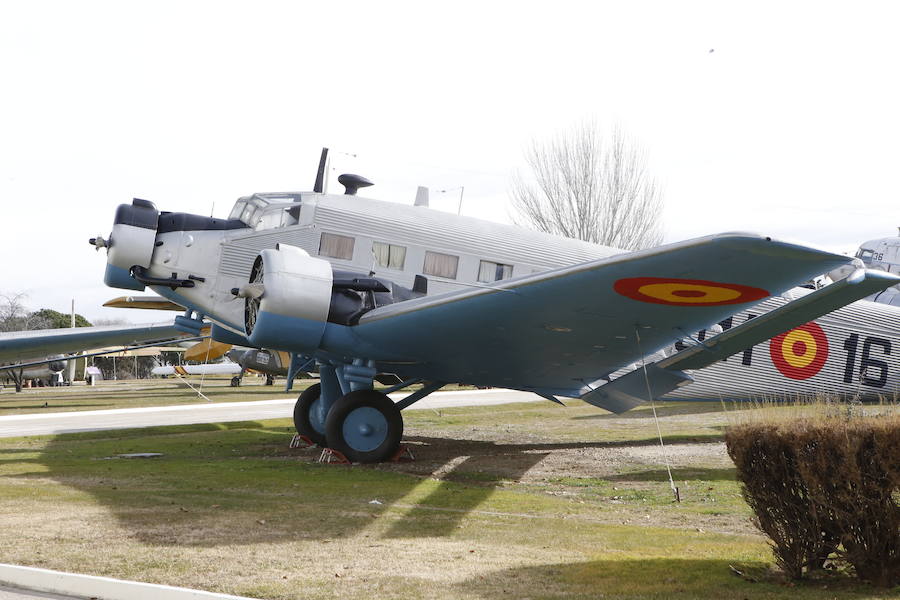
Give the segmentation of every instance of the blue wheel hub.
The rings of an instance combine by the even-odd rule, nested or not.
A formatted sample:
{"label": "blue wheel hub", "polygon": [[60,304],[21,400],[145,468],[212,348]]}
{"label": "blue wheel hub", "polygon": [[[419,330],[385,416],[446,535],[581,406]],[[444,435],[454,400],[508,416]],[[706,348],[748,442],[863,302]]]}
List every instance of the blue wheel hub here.
{"label": "blue wheel hub", "polygon": [[368,452],[376,449],[387,439],[388,431],[388,421],[380,411],[371,407],[360,407],[353,410],[346,416],[342,428],[343,437],[347,444],[355,450],[362,452]]}
{"label": "blue wheel hub", "polygon": [[328,412],[320,395],[310,406],[309,411],[309,422],[315,431],[323,435],[325,434],[325,422]]}

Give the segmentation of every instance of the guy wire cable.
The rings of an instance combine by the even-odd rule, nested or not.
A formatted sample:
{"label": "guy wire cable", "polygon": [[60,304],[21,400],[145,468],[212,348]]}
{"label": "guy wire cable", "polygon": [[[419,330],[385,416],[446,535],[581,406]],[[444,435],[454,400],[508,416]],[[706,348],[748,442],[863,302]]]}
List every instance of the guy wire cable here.
{"label": "guy wire cable", "polygon": [[643,371],[647,392],[657,430],[659,440],[662,450],[671,489],[673,492],[676,502],[680,502],[680,495],[679,488],[675,486],[667,453],[662,435],[658,417],[647,372],[645,356],[641,347],[639,332],[636,325],[635,332],[638,349],[641,356],[641,367]]}

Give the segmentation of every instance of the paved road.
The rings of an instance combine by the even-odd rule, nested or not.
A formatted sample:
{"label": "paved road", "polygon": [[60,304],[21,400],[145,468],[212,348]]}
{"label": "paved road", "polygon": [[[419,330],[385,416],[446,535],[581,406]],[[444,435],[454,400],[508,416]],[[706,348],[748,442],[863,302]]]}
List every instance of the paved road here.
{"label": "paved road", "polygon": [[0,586],[0,600],[77,600],[75,596],[64,596],[40,592]]}
{"label": "paved road", "polygon": [[[0,417],[0,437],[12,437],[159,426],[286,418],[291,417],[295,398],[248,402],[210,403],[157,407],[14,415]],[[463,406],[480,406],[545,400],[531,393],[492,389],[446,392],[436,392],[415,404],[409,410],[433,409]],[[401,393],[390,396],[395,400],[403,398],[406,394]]]}

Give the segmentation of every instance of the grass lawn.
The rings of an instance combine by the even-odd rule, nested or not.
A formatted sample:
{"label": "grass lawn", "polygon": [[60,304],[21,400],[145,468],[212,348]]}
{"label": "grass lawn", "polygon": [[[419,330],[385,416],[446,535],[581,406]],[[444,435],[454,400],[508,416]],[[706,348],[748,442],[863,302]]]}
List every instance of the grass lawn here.
{"label": "grass lawn", "polygon": [[[0,396],[0,416],[16,414],[93,410],[201,403],[207,401],[182,381],[174,378],[156,379],[142,380],[100,381],[96,386],[78,385],[58,387],[28,388],[17,394],[11,386],[4,387]],[[283,379],[276,380],[274,386],[265,386],[263,377],[245,376],[240,387],[229,386],[230,377],[214,376],[205,377],[200,388],[200,376],[186,379],[214,402],[226,402],[262,400],[283,398],[296,396],[309,385],[316,383],[316,379],[297,379],[292,392],[285,392]]]}
{"label": "grass lawn", "polygon": [[[669,403],[659,410],[668,452],[660,452],[651,413],[643,408],[618,417],[574,401],[565,409],[546,403],[406,412],[406,438],[416,456],[415,462],[355,467],[316,464],[317,449],[288,450],[292,430],[287,420],[189,426],[0,440],[0,561],[190,587],[263,598],[606,598],[895,598],[900,590],[879,590],[838,577],[792,586],[774,572],[767,543],[752,527],[720,437],[729,419],[715,403]],[[668,458],[684,501],[674,503],[664,458]],[[155,460],[114,458],[131,452],[162,452]]]}
{"label": "grass lawn", "polygon": [[[96,410],[202,403],[208,401],[197,393],[198,388],[212,402],[228,402],[296,398],[304,389],[318,382],[318,378],[296,379],[291,392],[284,391],[285,378],[277,378],[273,386],[264,386],[264,378],[250,374],[244,377],[240,387],[230,387],[231,376],[206,376],[203,380],[198,376],[192,376],[186,379],[194,388],[189,387],[184,380],[173,378],[159,379],[104,381],[92,387],[83,384],[61,387],[27,388],[17,394],[12,386],[3,387],[0,397],[0,416],[18,414]],[[472,389],[464,386],[448,385],[443,390]],[[422,385],[409,386],[408,391],[418,390]],[[387,387],[376,383],[375,389],[383,389]]]}

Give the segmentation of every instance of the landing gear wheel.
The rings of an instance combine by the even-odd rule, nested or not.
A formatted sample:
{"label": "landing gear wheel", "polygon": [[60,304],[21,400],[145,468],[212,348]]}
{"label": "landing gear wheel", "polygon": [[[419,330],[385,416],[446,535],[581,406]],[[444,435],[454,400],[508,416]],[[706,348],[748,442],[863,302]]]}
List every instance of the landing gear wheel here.
{"label": "landing gear wheel", "polygon": [[231,379],[230,384],[231,387],[239,387],[241,383],[241,378],[237,376],[236,376]]}
{"label": "landing gear wheel", "polygon": [[266,375],[265,383],[264,385],[268,386],[272,386],[274,383],[274,377],[270,375]]}
{"label": "landing gear wheel", "polygon": [[371,390],[358,390],[348,393],[337,400],[329,412],[326,420],[325,429],[328,447],[341,452],[352,462],[369,463],[385,461],[394,455],[398,450],[403,432],[403,421],[399,408],[384,394]]}
{"label": "landing gear wheel", "polygon": [[321,397],[320,392],[320,384],[315,384],[303,391],[295,404],[293,416],[294,424],[298,433],[307,437],[319,446],[326,447],[325,422],[320,422],[313,411],[317,411]]}

